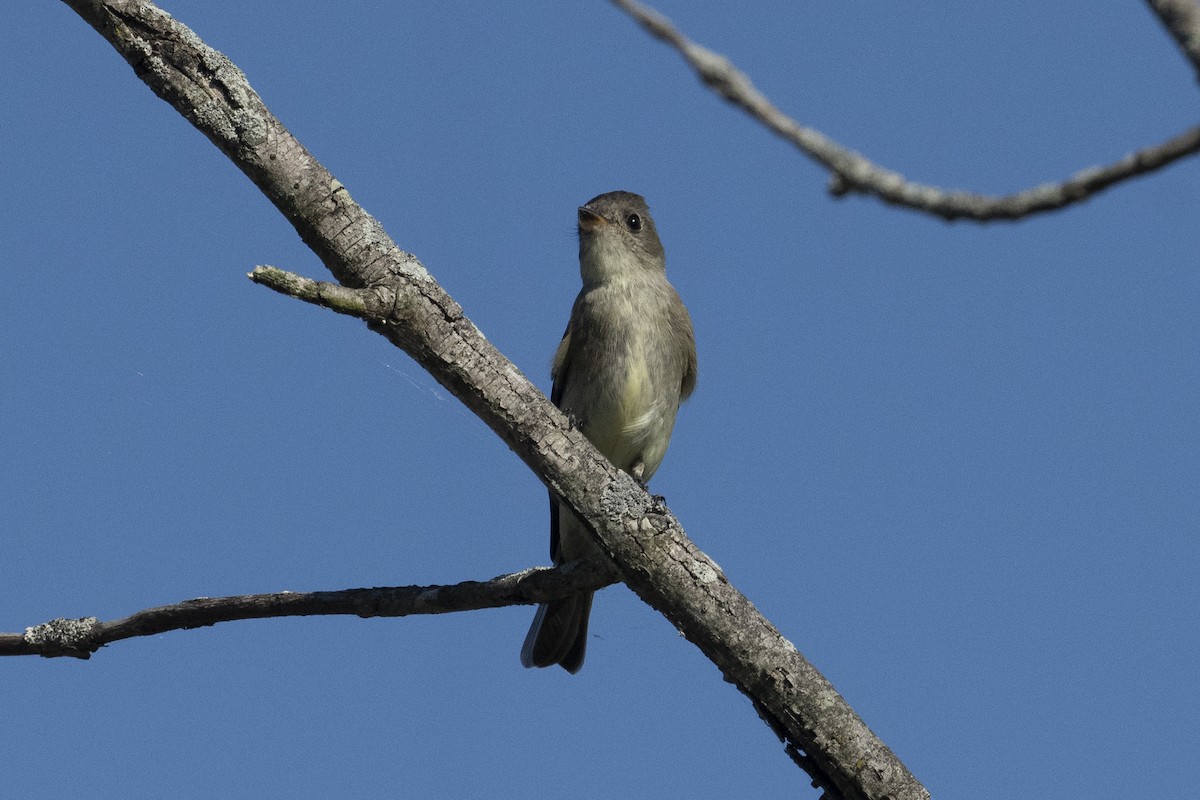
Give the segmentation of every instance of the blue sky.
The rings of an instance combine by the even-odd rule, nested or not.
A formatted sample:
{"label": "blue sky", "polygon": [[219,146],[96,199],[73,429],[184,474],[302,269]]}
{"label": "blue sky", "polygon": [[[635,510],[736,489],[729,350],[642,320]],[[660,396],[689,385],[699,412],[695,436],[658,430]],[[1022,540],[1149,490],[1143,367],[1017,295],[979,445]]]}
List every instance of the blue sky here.
{"label": "blue sky", "polygon": [[[270,108],[445,286],[487,336],[541,387],[578,285],[574,208],[599,192],[625,188],[647,196],[668,253],[668,272],[696,321],[701,377],[654,484],[700,546],[830,680],[937,798],[1177,796],[1191,788],[1200,729],[1200,587],[1198,163],[1190,160],[1062,212],[1017,224],[950,224],[860,198],[830,200],[822,171],[703,88],[675,55],[606,3],[187,3],[164,6],[243,69]],[[494,435],[409,359],[356,321],[273,294],[243,277],[258,263],[329,277],[282,217],[213,146],[149,91],[99,36],[60,3],[37,3],[0,27],[5,282],[0,308],[0,630],[15,631],[60,615],[111,618],[189,597],[477,580],[547,561],[545,489]],[[580,675],[522,669],[517,658],[531,607],[392,621],[337,618],[252,621],[117,643],[87,661],[10,659],[0,662],[0,758],[12,797],[815,797],[748,704],[689,643],[621,586],[598,595],[587,663]],[[1007,3],[758,3],[707,11],[679,1],[657,6],[694,39],[730,57],[787,113],[916,181],[997,194],[1053,180],[1171,136],[1195,123],[1195,74],[1142,3]]]}

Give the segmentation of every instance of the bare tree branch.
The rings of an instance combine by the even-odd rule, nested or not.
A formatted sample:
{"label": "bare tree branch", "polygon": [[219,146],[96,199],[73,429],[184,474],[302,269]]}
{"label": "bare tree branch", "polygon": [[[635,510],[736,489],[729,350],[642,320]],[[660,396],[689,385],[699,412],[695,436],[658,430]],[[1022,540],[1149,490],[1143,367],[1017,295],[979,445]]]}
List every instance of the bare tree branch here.
{"label": "bare tree branch", "polygon": [[[1056,184],[1045,184],[1010,195],[992,196],[943,189],[908,181],[899,173],[880,167],[853,150],[844,147],[814,129],[800,125],[777,108],[728,59],[689,40],[664,15],[633,0],[611,0],[653,36],[671,45],[680,53],[705,84],[832,172],[829,191],[837,197],[853,192],[875,196],[888,203],[911,208],[951,220],[963,218],[977,221],[1014,220],[1076,204],[1119,182],[1150,172],[1200,151],[1200,125],[1157,145],[1139,150],[1108,166],[1087,168]],[[1147,0],[1154,6],[1193,5],[1189,0]]]}
{"label": "bare tree branch", "polygon": [[55,620],[26,629],[24,634],[0,633],[0,656],[39,655],[46,657],[70,656],[86,660],[102,646],[125,639],[209,626],[221,622],[291,616],[328,615],[356,615],[360,617],[395,617],[455,612],[545,602],[577,591],[600,589],[616,580],[610,566],[603,563],[573,562],[558,568],[535,568],[500,576],[484,582],[469,581],[451,585],[413,586],[296,593],[292,592],[195,599],[144,610],[107,623],[93,617]]}
{"label": "bare tree branch", "polygon": [[1146,0],[1149,6],[1159,18],[1168,31],[1173,36],[1186,57],[1190,60],[1200,80],[1200,4],[1195,0]]}
{"label": "bare tree branch", "polygon": [[[629,476],[611,466],[515,366],[494,349],[415,257],[399,249],[382,228],[271,114],[234,64],[146,0],[63,0],[108,40],[147,85],[210,139],[265,193],[344,287],[366,290],[386,316],[369,326],[409,354],[486,423],[559,496],[579,514],[631,589],[675,624],[753,703],[820,787],[845,798],[928,800],[928,793],[824,678],[728,581],[720,568],[685,536],[676,519]],[[324,294],[347,314],[359,301]]]}

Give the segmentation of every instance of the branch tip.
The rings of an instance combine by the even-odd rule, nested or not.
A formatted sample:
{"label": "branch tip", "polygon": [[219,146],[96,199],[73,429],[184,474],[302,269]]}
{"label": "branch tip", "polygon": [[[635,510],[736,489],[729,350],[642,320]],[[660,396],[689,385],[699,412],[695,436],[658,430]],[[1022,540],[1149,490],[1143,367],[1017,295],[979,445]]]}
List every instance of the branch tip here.
{"label": "branch tip", "polygon": [[[1110,165],[1090,167],[1065,180],[1002,196],[994,196],[947,190],[908,181],[784,114],[755,88],[749,77],[723,56],[687,39],[664,15],[633,0],[611,0],[651,35],[676,49],[704,84],[831,172],[829,191],[836,198],[852,192],[874,196],[886,203],[924,212],[951,221],[963,218],[977,222],[1016,220],[1080,203],[1111,186],[1158,169],[1200,151],[1200,127],[1193,128],[1169,140],[1140,150]],[[1200,6],[1193,0],[1147,0],[1187,55],[1200,70]]]}

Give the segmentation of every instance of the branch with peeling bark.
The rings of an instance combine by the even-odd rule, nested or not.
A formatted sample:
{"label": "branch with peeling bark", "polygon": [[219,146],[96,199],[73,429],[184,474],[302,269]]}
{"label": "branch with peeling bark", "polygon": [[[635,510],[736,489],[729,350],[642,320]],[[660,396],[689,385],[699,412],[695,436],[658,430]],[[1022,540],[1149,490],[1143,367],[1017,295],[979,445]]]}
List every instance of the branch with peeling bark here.
{"label": "branch with peeling bark", "polygon": [[578,514],[628,586],[671,621],[746,695],[817,785],[836,797],[926,800],[929,793],[853,711],[823,676],[732,586],[719,567],[688,539],[672,514],[626,474],[611,466],[519,370],[489,343],[415,257],[399,249],[382,228],[269,111],[234,64],[151,3],[134,0],[65,0],[128,61],[140,78],[224,152],[274,204],[347,291],[275,272],[258,273],[258,277],[292,287],[290,293],[369,320],[369,327],[405,351],[475,413],[558,495]]}
{"label": "branch with peeling bark", "polygon": [[312,592],[286,592],[213,598],[199,598],[141,611],[107,623],[94,618],[58,619],[27,628],[23,634],[0,632],[0,656],[33,655],[87,659],[101,647],[125,639],[210,626],[222,622],[290,616],[334,615],[355,615],[361,617],[394,617],[447,613],[546,602],[578,591],[599,589],[615,581],[610,564],[575,561],[557,568],[535,568],[496,577],[485,582],[469,581],[448,585],[389,587]]}
{"label": "branch with peeling bark", "polygon": [[[993,196],[943,189],[909,181],[900,173],[878,166],[862,155],[791,119],[754,87],[750,79],[725,57],[689,40],[664,15],[633,0],[611,0],[653,36],[675,48],[706,85],[830,171],[830,193],[839,197],[851,193],[869,194],[889,203],[932,214],[948,220],[965,219],[976,221],[1015,220],[1082,202],[1111,186],[1158,169],[1200,151],[1200,126],[1194,127],[1162,143],[1136,151],[1111,164],[1086,168],[1058,183],[1045,184],[1006,196]],[[1200,13],[1193,0],[1147,0],[1186,52],[1200,70]]]}

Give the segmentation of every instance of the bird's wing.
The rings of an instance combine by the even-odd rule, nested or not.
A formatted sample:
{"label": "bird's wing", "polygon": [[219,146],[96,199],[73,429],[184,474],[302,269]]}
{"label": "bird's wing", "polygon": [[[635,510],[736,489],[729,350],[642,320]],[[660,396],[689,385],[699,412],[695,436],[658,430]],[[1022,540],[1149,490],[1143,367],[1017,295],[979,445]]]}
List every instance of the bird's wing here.
{"label": "bird's wing", "polygon": [[[572,330],[572,323],[569,321],[551,366],[552,385],[551,400],[560,409],[569,368],[569,355]],[[553,563],[558,564],[560,557],[560,524],[559,503],[553,492],[550,492],[550,555]]]}
{"label": "bird's wing", "polygon": [[680,400],[685,400],[693,393],[697,380],[698,366],[692,322],[685,306],[680,301],[677,305],[679,313],[673,323],[684,336],[682,337],[686,342],[686,360],[681,383]]}
{"label": "bird's wing", "polygon": [[557,407],[561,408],[561,403],[569,367],[569,355],[573,324],[573,320],[569,321],[552,362],[551,370],[552,384],[551,400]]}

